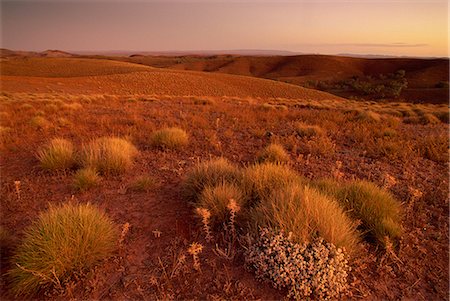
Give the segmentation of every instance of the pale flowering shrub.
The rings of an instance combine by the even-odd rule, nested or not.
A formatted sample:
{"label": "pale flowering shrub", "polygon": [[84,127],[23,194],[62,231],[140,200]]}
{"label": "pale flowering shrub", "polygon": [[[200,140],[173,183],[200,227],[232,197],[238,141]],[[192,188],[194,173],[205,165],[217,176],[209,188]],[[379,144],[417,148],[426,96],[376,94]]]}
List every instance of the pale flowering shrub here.
{"label": "pale flowering shrub", "polygon": [[260,232],[260,236],[256,242],[250,246],[245,255],[246,265],[255,271],[257,279],[269,281],[276,289],[288,289],[288,298],[301,299],[312,299],[327,300],[339,298],[348,288],[347,279],[348,273],[350,269],[344,249],[336,248],[333,244],[327,243],[321,238],[309,243],[299,244],[295,243],[288,237],[281,233],[276,234],[264,227]]}

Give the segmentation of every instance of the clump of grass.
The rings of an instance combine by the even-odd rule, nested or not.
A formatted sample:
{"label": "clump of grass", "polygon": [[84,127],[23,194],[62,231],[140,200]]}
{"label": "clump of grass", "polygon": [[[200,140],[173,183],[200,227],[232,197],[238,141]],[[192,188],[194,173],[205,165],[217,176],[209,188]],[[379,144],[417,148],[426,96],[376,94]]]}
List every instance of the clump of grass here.
{"label": "clump of grass", "polygon": [[241,185],[242,189],[250,203],[252,205],[270,197],[273,191],[287,187],[291,184],[301,182],[302,178],[298,175],[287,166],[271,163],[264,163],[262,164],[258,164],[248,167],[244,170]]}
{"label": "clump of grass", "polygon": [[83,147],[82,156],[82,162],[83,166],[93,168],[103,174],[119,174],[124,172],[132,166],[134,159],[138,152],[134,145],[127,140],[115,137],[103,137],[92,141]]}
{"label": "clump of grass", "polygon": [[48,144],[38,151],[37,156],[40,162],[42,168],[48,170],[52,171],[63,170],[69,169],[73,167],[75,163],[74,150],[73,144],[69,140],[58,138],[53,138]]}
{"label": "clump of grass", "polygon": [[158,184],[156,179],[150,176],[140,176],[142,177],[138,177],[130,186],[130,189],[134,191],[143,192],[148,192],[150,191],[158,185],[156,184]]}
{"label": "clump of grass", "polygon": [[416,146],[420,155],[423,157],[436,162],[441,162],[443,163],[448,162],[449,156],[449,143],[448,136],[444,135],[432,135],[434,136],[429,136],[418,141]]}
{"label": "clump of grass", "polygon": [[231,198],[235,201],[238,206],[242,207],[245,201],[244,196],[241,190],[238,185],[224,182],[214,186],[206,186],[200,195],[198,200],[196,203],[199,207],[207,209],[211,214],[212,224],[216,225],[221,224],[226,220],[229,211],[227,207]]}
{"label": "clump of grass", "polygon": [[327,136],[316,136],[303,143],[300,143],[299,148],[300,153],[306,154],[310,154],[316,156],[325,156],[323,157],[332,156],[336,151],[336,144],[332,139]]}
{"label": "clump of grass", "polygon": [[53,206],[39,216],[38,220],[25,230],[23,242],[18,248],[14,257],[14,267],[8,272],[11,282],[12,291],[17,295],[31,295],[41,290],[54,286],[58,287],[76,272],[88,269],[98,262],[110,256],[115,249],[117,244],[118,232],[115,225],[101,210],[90,204],[78,205],[67,203],[61,206]]}
{"label": "clump of grass", "polygon": [[434,114],[441,122],[446,123],[448,124],[450,120],[450,116],[448,111],[447,110],[443,112],[434,112]]}
{"label": "clump of grass", "polygon": [[89,189],[98,185],[101,179],[100,175],[98,173],[94,168],[90,167],[86,167],[77,171],[74,177],[74,187],[80,191],[84,191]]}
{"label": "clump of grass", "polygon": [[421,118],[423,124],[440,124],[441,122],[441,120],[437,117],[434,115],[430,113],[425,113]]}
{"label": "clump of grass", "polygon": [[314,181],[312,185],[325,194],[335,198],[344,209],[356,219],[361,221],[361,228],[366,232],[366,236],[370,239],[374,239],[383,245],[386,236],[396,241],[401,236],[402,232],[401,223],[402,215],[401,204],[388,192],[382,189],[370,182],[358,180],[347,183],[342,183],[329,179]]}
{"label": "clump of grass", "polygon": [[282,145],[276,143],[272,143],[269,145],[259,154],[258,159],[259,162],[264,162],[283,163],[288,162],[290,158],[288,153],[285,150]]}
{"label": "clump of grass", "polygon": [[355,224],[344,212],[337,202],[312,188],[303,185],[299,183],[293,183],[285,187],[275,190],[271,193],[270,197],[263,200],[250,212],[250,218],[253,222],[256,230],[260,227],[281,230],[285,233],[292,233],[294,242],[303,243],[308,243],[319,237],[323,238],[328,242],[340,247],[345,247],[348,252],[352,253],[356,250],[359,239],[356,230]]}
{"label": "clump of grass", "polygon": [[165,128],[154,132],[151,137],[151,145],[155,147],[165,148],[170,149],[176,149],[182,147],[188,143],[188,137],[187,133],[183,130],[175,127]]}
{"label": "clump of grass", "polygon": [[76,102],[72,103],[64,103],[62,106],[63,109],[72,110],[79,110],[83,108],[82,104],[78,103],[79,102]]}
{"label": "clump of grass", "polygon": [[238,183],[241,177],[241,172],[237,167],[224,158],[219,158],[203,162],[197,165],[187,173],[183,185],[183,191],[187,199],[191,201],[196,201],[204,188],[208,186],[211,187],[224,183],[228,183],[233,184]]}
{"label": "clump of grass", "polygon": [[297,122],[294,124],[294,128],[298,136],[308,138],[310,138],[314,136],[323,136],[325,135],[325,131],[319,126],[315,125],[311,125],[305,124],[301,122]]}
{"label": "clump of grass", "polygon": [[49,127],[51,124],[48,120],[41,116],[34,116],[30,121],[30,123],[31,125],[40,129],[44,129]]}
{"label": "clump of grass", "polygon": [[381,117],[380,114],[377,113],[370,110],[357,110],[357,113],[355,117],[356,120],[367,122],[377,122],[381,121]]}

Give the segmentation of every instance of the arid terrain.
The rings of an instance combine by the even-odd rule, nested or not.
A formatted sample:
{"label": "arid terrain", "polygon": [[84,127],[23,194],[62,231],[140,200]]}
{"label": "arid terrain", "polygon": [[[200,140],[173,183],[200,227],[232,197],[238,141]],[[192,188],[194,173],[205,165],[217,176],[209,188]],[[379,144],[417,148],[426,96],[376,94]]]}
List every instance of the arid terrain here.
{"label": "arid terrain", "polygon": [[[52,300],[280,300],[286,295],[286,289],[277,290],[268,282],[257,280],[245,257],[248,207],[236,212],[236,224],[231,227],[212,226],[212,239],[205,235],[205,224],[195,211],[196,203],[186,197],[185,188],[193,169],[202,162],[223,157],[241,170],[248,170],[257,162],[266,160],[263,149],[272,144],[280,145],[286,153],[281,166],[298,174],[305,186],[314,186],[315,181],[331,178],[342,184],[357,180],[370,181],[390,194],[399,204],[398,222],[401,232],[392,244],[369,237],[363,220],[355,219],[353,229],[358,236],[358,246],[349,260],[348,288],[338,299],[387,300],[449,300],[449,253],[448,94],[449,59],[369,59],[332,56],[256,57],[220,56],[207,57],[197,56],[169,57],[158,56],[84,56],[55,51],[32,53],[2,50],[0,111],[1,273],[1,300],[41,299]],[[18,295],[10,270],[16,268],[16,250],[24,239],[24,232],[49,206],[70,202],[83,204],[90,203],[104,210],[121,232],[118,246],[111,255],[87,269],[80,269],[63,282],[53,281],[32,295]],[[86,189],[76,182],[86,145],[98,137],[120,137],[133,144],[136,150],[132,164],[121,173],[100,173],[98,182]],[[60,170],[46,168],[39,152],[55,137],[72,142],[75,155],[74,164]],[[186,132],[187,140],[179,147],[157,143],[154,132],[167,128],[179,128]],[[204,247],[198,252],[192,251],[193,242]],[[397,94],[387,91],[393,81]],[[367,92],[354,83],[362,83]],[[353,213],[346,209],[344,215]]]}

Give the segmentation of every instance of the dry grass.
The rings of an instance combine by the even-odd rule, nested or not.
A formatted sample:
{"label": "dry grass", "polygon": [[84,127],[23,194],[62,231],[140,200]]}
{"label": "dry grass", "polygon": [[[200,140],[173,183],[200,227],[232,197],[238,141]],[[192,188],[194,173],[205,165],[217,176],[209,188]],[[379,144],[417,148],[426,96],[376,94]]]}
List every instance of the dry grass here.
{"label": "dry grass", "polygon": [[98,173],[94,168],[90,167],[86,167],[77,171],[74,177],[74,187],[80,191],[84,191],[89,189],[98,185],[101,179],[100,175]]}
{"label": "dry grass", "polygon": [[131,190],[139,192],[148,192],[155,188],[158,184],[157,180],[154,178],[150,176],[141,176],[134,180],[134,181],[129,187]]}
{"label": "dry grass", "polygon": [[82,165],[86,167],[91,167],[103,174],[119,174],[124,172],[132,166],[134,158],[139,153],[132,143],[124,139],[113,137],[103,137],[92,141],[89,143],[83,146],[82,155]]}
{"label": "dry grass", "polygon": [[270,197],[273,191],[284,188],[294,183],[298,183],[302,181],[301,177],[287,166],[270,163],[265,163],[261,164],[258,164],[248,167],[244,170],[241,185],[244,193],[249,200],[251,205],[257,203]]}
{"label": "dry grass", "polygon": [[51,124],[48,120],[41,116],[35,116],[30,120],[30,124],[34,127],[41,129],[43,129],[48,128]]}
{"label": "dry grass", "polygon": [[281,163],[285,163],[289,161],[290,157],[289,155],[285,150],[282,145],[276,143],[272,143],[266,147],[263,151],[261,151],[258,157],[258,162],[264,162]]}
{"label": "dry grass", "polygon": [[73,144],[69,140],[58,138],[53,138],[48,144],[38,151],[37,156],[40,162],[42,168],[48,170],[53,171],[64,170],[69,169],[73,167],[75,163],[75,157]]}
{"label": "dry grass", "polygon": [[325,132],[320,126],[316,125],[309,125],[302,122],[297,122],[294,124],[294,128],[298,136],[306,138],[310,138],[314,136],[321,136],[325,135]]}
{"label": "dry grass", "polygon": [[112,221],[101,211],[91,204],[77,205],[68,203],[58,207],[51,206],[48,211],[41,214],[38,220],[25,230],[24,238],[17,250],[13,260],[15,265],[8,273],[11,281],[11,290],[17,295],[31,295],[42,289],[52,286],[58,287],[75,273],[91,267],[99,261],[111,255],[116,246],[118,233]]}
{"label": "dry grass", "polygon": [[183,185],[183,191],[186,198],[191,201],[197,200],[204,188],[208,186],[211,187],[224,183],[238,183],[241,177],[241,172],[237,167],[224,158],[218,158],[203,162],[197,165],[187,173]]}
{"label": "dry grass", "polygon": [[292,233],[294,241],[301,243],[308,243],[319,237],[323,238],[328,242],[340,247],[345,247],[349,253],[354,253],[357,249],[357,245],[359,240],[355,225],[351,220],[344,212],[337,202],[323,194],[311,188],[298,183],[294,183],[280,189],[274,190],[270,196],[259,203],[255,208],[250,211],[250,217],[254,224],[256,229],[263,227],[281,230],[285,233]]}
{"label": "dry grass", "polygon": [[443,163],[448,162],[449,158],[449,139],[447,135],[443,134],[444,135],[435,135],[426,137],[418,142],[417,148],[420,155],[425,158],[438,162],[442,162]]}
{"label": "dry grass", "polygon": [[312,185],[325,194],[335,198],[341,205],[346,210],[356,219],[361,221],[361,228],[366,232],[366,236],[370,239],[374,239],[380,243],[384,244],[386,236],[394,240],[399,239],[402,233],[401,221],[402,219],[402,213],[401,204],[388,192],[382,189],[370,182],[357,180],[346,183],[342,183],[328,179],[313,182]]}
{"label": "dry grass", "polygon": [[229,210],[227,207],[231,199],[235,200],[238,206],[242,207],[245,201],[244,196],[240,188],[235,184],[225,183],[221,183],[214,186],[206,186],[200,195],[198,200],[196,204],[198,207],[207,209],[211,214],[212,223],[216,225],[220,225],[227,221],[227,218],[229,214]]}
{"label": "dry grass", "polygon": [[157,131],[152,134],[150,142],[152,146],[167,149],[176,149],[182,147],[188,143],[188,136],[186,132],[179,128],[173,127],[171,128],[165,128]]}

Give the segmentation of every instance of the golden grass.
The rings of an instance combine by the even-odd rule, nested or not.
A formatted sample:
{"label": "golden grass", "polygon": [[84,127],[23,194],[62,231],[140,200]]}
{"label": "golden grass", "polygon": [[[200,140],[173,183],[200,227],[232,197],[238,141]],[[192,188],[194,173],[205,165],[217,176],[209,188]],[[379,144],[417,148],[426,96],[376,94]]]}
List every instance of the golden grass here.
{"label": "golden grass", "polygon": [[402,217],[402,213],[401,204],[388,192],[382,189],[370,182],[358,180],[347,183],[342,183],[329,179],[324,179],[317,181],[313,181],[312,185],[325,194],[335,198],[346,211],[353,217],[360,220],[362,224],[361,228],[366,231],[366,236],[370,239],[374,239],[383,245],[386,237],[396,240],[401,237],[402,231],[401,223]]}
{"label": "golden grass", "polygon": [[285,187],[273,191],[270,197],[260,202],[255,208],[250,211],[250,218],[254,224],[256,230],[260,227],[264,227],[283,231],[287,234],[292,233],[294,241],[301,243],[308,243],[319,237],[324,238],[327,242],[332,243],[339,247],[345,247],[350,254],[356,251],[359,239],[356,229],[355,223],[347,216],[337,202],[312,188],[303,185],[299,183],[293,183]]}
{"label": "golden grass", "polygon": [[138,153],[138,151],[130,141],[116,137],[103,137],[94,140],[83,146],[82,155],[82,165],[86,167],[91,167],[103,174],[119,174],[124,172],[132,166],[134,159]]}
{"label": "golden grass", "polygon": [[237,167],[224,158],[219,158],[203,162],[197,165],[188,172],[183,183],[183,191],[186,198],[191,201],[197,200],[203,189],[207,186],[213,187],[222,183],[238,183],[241,177],[241,172]]}
{"label": "golden grass", "polygon": [[148,192],[155,188],[158,184],[156,179],[150,176],[141,176],[134,180],[134,181],[130,186],[129,188],[134,191],[143,192]]}
{"label": "golden grass", "polygon": [[183,130],[175,127],[165,128],[154,132],[150,138],[150,142],[152,146],[157,147],[171,149],[176,149],[182,147],[188,143],[188,137],[187,133]]}
{"label": "golden grass", "polygon": [[273,163],[264,163],[250,166],[244,170],[241,185],[242,188],[251,205],[261,201],[270,197],[273,191],[284,188],[294,183],[298,183],[302,181],[301,177],[287,166]]}
{"label": "golden grass", "polygon": [[32,118],[31,117],[30,124],[34,127],[38,127],[36,128],[43,129],[48,128],[51,124],[48,120],[41,116],[36,116]]}
{"label": "golden grass", "polygon": [[291,159],[289,155],[285,150],[282,145],[275,143],[270,143],[272,144],[268,145],[265,149],[261,151],[258,157],[258,161],[261,162],[284,163],[287,162]]}
{"label": "golden grass", "polygon": [[48,170],[52,171],[63,170],[69,169],[73,167],[75,163],[75,159],[74,148],[72,142],[68,140],[59,138],[53,138],[48,144],[38,151],[37,156],[42,168]]}
{"label": "golden grass", "polygon": [[89,189],[98,185],[101,179],[100,175],[98,173],[94,168],[90,167],[87,167],[82,169],[78,170],[74,176],[74,187],[80,191],[84,191]]}
{"label": "golden grass", "polygon": [[297,134],[301,137],[309,138],[315,136],[321,136],[325,135],[325,132],[320,126],[316,125],[309,125],[302,122],[297,122],[294,124],[294,128]]}
{"label": "golden grass", "polygon": [[65,103],[62,105],[62,109],[71,110],[79,110],[83,108],[83,105],[79,103],[75,102],[73,103]]}
{"label": "golden grass", "polygon": [[11,283],[12,292],[18,295],[31,295],[42,289],[53,286],[58,286],[77,272],[90,268],[97,262],[110,256],[117,246],[118,232],[115,225],[101,210],[90,204],[78,205],[67,203],[61,206],[52,206],[39,216],[38,220],[25,230],[24,237],[13,258],[14,266],[8,273]]}
{"label": "golden grass", "polygon": [[441,135],[435,135],[426,137],[422,139],[417,142],[417,148],[420,155],[425,158],[438,162],[446,163],[449,159],[449,140],[448,135],[443,134]]}
{"label": "golden grass", "polygon": [[211,218],[214,224],[220,224],[220,225],[228,219],[229,210],[227,207],[231,199],[233,199],[239,207],[243,207],[245,201],[244,196],[241,190],[238,185],[230,183],[219,183],[218,185],[212,186],[206,186],[200,195],[198,200],[196,203],[196,207],[207,209],[211,214]]}

